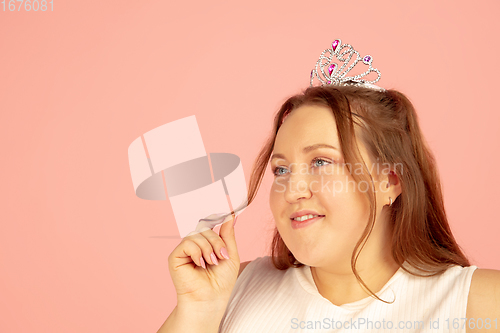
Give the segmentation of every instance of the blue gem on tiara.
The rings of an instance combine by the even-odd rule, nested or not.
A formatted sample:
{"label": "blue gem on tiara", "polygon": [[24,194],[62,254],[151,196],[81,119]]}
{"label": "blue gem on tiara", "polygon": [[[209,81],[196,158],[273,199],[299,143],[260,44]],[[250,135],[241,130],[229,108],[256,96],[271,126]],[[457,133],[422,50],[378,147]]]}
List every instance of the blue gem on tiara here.
{"label": "blue gem on tiara", "polygon": [[[316,64],[315,68],[311,71],[310,82],[310,86],[313,86],[314,79],[316,76],[322,85],[328,84],[335,85],[354,85],[363,86],[378,90],[384,91],[384,89],[373,84],[380,80],[381,74],[379,70],[372,67],[373,57],[370,55],[360,56],[359,52],[355,50],[350,44],[342,44],[341,39],[336,39],[332,42],[331,47],[322,52]],[[368,67],[363,73],[355,75],[348,75],[351,70],[360,62]],[[370,73],[376,73],[377,77],[373,80],[365,80]]]}

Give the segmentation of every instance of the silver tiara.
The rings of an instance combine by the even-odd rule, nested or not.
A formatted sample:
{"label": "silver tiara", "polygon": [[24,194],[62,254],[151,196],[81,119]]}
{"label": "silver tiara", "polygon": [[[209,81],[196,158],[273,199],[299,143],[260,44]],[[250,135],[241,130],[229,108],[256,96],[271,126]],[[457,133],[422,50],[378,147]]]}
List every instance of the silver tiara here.
{"label": "silver tiara", "polygon": [[[340,39],[335,39],[330,47],[322,52],[316,64],[315,68],[311,71],[310,82],[312,88],[315,76],[320,81],[322,85],[328,84],[335,85],[354,85],[361,86],[383,91],[384,89],[373,84],[380,80],[381,74],[379,70],[372,67],[372,63],[373,59],[371,55],[365,55],[363,58],[350,44],[342,44]],[[367,66],[367,70],[360,74],[348,77],[348,73],[360,62]],[[362,79],[373,72],[377,73],[377,79],[370,81]],[[347,67],[350,62],[351,64]]]}

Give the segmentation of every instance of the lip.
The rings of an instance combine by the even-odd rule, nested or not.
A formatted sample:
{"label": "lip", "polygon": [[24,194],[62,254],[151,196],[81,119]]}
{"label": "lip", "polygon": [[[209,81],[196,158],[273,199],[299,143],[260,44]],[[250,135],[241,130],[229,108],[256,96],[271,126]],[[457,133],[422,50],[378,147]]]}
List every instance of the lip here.
{"label": "lip", "polygon": [[[291,219],[301,216],[306,215],[322,215],[317,212],[310,210],[302,210],[294,213],[290,216],[290,220]],[[324,216],[323,214],[322,216]]]}
{"label": "lip", "polygon": [[291,225],[293,229],[298,229],[306,227],[318,221],[319,220],[324,218],[324,216],[319,216],[317,217],[303,221],[301,221],[291,220]]}
{"label": "lip", "polygon": [[[298,229],[306,227],[310,225],[323,218],[324,218],[324,215],[318,213],[318,212],[310,210],[301,210],[294,213],[290,216],[291,224],[292,228],[294,229]],[[318,215],[320,216],[314,218],[303,221],[297,221],[292,219],[304,215]]]}

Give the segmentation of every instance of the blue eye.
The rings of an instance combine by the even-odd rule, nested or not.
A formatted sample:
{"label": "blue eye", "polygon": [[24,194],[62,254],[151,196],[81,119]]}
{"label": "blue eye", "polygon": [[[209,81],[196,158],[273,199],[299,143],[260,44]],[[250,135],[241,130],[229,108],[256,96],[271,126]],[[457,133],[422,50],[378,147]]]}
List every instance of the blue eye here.
{"label": "blue eye", "polygon": [[319,161],[324,162],[320,165],[317,165],[318,167],[326,165],[325,163],[329,163],[331,162],[324,160],[326,159],[320,158],[315,158],[313,161],[313,163],[315,163]]}
{"label": "blue eye", "polygon": [[[321,167],[333,163],[323,158],[315,158],[314,160],[313,158],[312,165],[314,167]],[[282,173],[278,171],[282,170],[286,170],[287,169],[279,166],[278,166],[273,169],[273,174],[276,178],[276,176],[281,176],[285,174],[284,172]],[[318,166],[317,162],[321,162]]]}
{"label": "blue eye", "polygon": [[277,167],[273,169],[273,172],[274,176],[279,176],[283,175],[283,173],[279,173],[278,175],[278,172],[281,168],[281,170],[285,169],[281,167]]}

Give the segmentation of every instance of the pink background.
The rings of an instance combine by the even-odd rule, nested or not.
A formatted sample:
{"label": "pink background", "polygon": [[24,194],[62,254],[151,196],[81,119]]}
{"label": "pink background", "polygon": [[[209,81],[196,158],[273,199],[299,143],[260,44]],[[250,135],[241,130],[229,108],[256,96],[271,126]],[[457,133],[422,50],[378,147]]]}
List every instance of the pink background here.
{"label": "pink background", "polygon": [[[498,106],[499,52],[498,40],[500,1],[486,1],[254,1],[243,4],[239,1],[54,1],[54,12],[0,12],[0,110],[2,207],[0,211],[0,332],[156,332],[176,304],[176,295],[168,272],[167,257],[181,239],[165,237],[177,233],[170,204],[165,201],[146,201],[135,197],[128,166],[127,147],[135,138],[159,125],[195,114],[208,152],[226,152],[240,155],[248,183],[252,164],[271,127],[272,115],[286,97],[308,86],[309,73],[322,50],[337,37],[374,57],[374,66],[382,71],[381,87],[401,89],[416,105],[424,132],[437,158],[451,226],[462,247],[478,267],[500,269],[499,220],[496,211],[499,203],[500,119]],[[259,195],[238,220],[236,232],[242,262],[266,255],[273,223],[267,200],[272,177],[268,171]]]}

